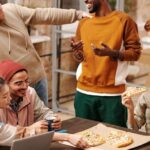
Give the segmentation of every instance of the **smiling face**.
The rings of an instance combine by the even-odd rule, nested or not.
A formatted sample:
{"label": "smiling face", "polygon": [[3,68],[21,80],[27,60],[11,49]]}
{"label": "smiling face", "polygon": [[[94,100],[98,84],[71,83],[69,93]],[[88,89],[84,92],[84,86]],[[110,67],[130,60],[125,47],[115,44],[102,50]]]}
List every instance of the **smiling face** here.
{"label": "smiling face", "polygon": [[21,71],[19,72],[18,72],[14,75],[13,76],[9,82],[8,85],[9,85],[11,97],[15,99],[16,98],[20,97],[24,97],[26,94],[27,89],[29,85],[28,73],[25,71]]}
{"label": "smiling face", "polygon": [[89,11],[89,13],[94,13],[99,11],[100,9],[101,4],[101,0],[84,0],[85,3]]}
{"label": "smiling face", "polygon": [[0,77],[0,108],[3,108],[1,109],[6,108],[7,108],[9,104],[11,99],[8,85],[6,83],[3,78]]}

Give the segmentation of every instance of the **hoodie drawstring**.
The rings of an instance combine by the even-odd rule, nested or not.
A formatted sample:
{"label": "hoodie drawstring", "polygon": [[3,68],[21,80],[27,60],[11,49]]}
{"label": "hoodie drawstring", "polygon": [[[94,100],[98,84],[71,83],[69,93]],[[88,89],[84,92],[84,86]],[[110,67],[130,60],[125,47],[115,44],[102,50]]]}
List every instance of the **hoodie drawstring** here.
{"label": "hoodie drawstring", "polygon": [[[9,44],[8,42],[9,50],[9,54],[11,54],[11,35],[9,31],[7,31],[8,36],[8,40]],[[25,48],[27,51],[28,45],[27,38],[23,32],[16,30],[17,31],[22,33],[25,39]],[[8,25],[7,24],[7,26],[8,26]],[[10,26],[9,25],[9,27],[10,27]]]}

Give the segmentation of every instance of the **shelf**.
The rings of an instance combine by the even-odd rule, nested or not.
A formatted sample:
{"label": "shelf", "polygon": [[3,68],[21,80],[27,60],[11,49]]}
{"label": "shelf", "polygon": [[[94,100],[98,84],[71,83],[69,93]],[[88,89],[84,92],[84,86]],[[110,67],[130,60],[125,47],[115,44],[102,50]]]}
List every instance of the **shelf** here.
{"label": "shelf", "polygon": [[33,44],[35,44],[45,42],[50,41],[50,37],[45,35],[31,35],[30,37]]}

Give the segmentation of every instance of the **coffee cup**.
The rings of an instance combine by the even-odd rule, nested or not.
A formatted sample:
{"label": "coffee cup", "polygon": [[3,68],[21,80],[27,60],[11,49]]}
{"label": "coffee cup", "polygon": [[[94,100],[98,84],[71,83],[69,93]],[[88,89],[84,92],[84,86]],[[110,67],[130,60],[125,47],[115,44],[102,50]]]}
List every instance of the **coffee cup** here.
{"label": "coffee cup", "polygon": [[53,127],[52,129],[52,124],[54,121],[56,117],[52,116],[54,117],[47,117],[46,120],[48,123],[48,131],[51,131],[55,129]]}

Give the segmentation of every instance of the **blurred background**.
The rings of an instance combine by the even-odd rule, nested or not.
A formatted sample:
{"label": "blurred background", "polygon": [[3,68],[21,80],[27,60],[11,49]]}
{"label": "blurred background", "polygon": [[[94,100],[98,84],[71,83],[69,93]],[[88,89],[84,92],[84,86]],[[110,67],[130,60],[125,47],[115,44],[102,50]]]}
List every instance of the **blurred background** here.
{"label": "blurred background", "polygon": [[[41,25],[29,26],[28,29],[33,43],[44,64],[47,74],[49,89],[49,107],[52,107],[55,112],[59,111],[67,113],[73,116],[74,114],[73,102],[76,89],[76,82],[75,73],[78,63],[73,60],[72,57],[70,45],[70,40],[75,34],[76,29],[78,22],[76,22],[70,25],[56,26]],[[129,72],[127,79],[128,86],[150,86],[150,60],[149,62],[150,56],[150,33],[146,33],[144,30],[144,25],[146,21],[150,18],[150,0],[110,0],[113,9],[117,9],[123,11],[127,13],[134,19],[138,26],[140,36],[143,48],[142,55],[139,61],[130,63]],[[51,7],[64,8],[71,9],[69,8],[80,9],[86,11],[85,5],[83,0],[0,0],[3,4],[8,2],[15,3],[32,8],[41,7]]]}

